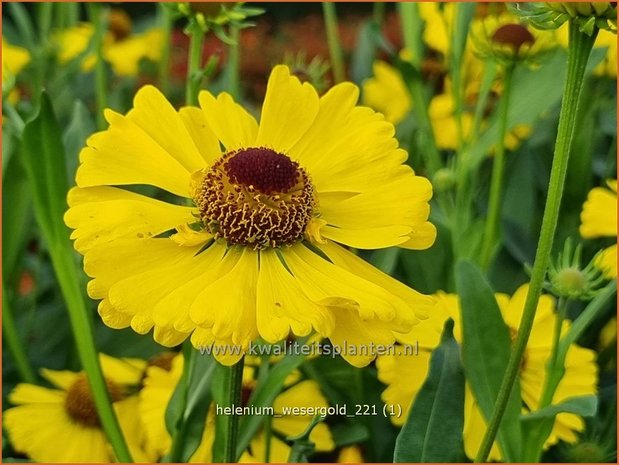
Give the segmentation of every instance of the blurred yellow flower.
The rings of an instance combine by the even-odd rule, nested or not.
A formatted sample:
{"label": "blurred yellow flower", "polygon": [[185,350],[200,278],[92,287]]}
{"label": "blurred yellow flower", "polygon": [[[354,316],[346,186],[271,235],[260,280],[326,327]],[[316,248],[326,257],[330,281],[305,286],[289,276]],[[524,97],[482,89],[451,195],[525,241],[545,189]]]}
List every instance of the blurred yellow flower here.
{"label": "blurred yellow flower", "polygon": [[363,84],[363,103],[382,113],[388,121],[395,125],[401,122],[408,114],[412,107],[412,101],[409,92],[403,79],[399,71],[395,68],[383,61],[378,60],[373,63],[374,76],[366,80]]}
{"label": "blurred yellow flower", "polygon": [[[340,83],[320,98],[310,83],[303,84],[284,66],[276,66],[269,80],[260,124],[225,92],[216,97],[203,90],[199,97],[201,108],[187,107],[177,112],[158,90],[148,85],[137,92],[132,110],[126,115],[105,111],[110,128],[91,136],[81,154],[76,179],[78,187],[70,190],[65,223],[74,230],[75,248],[84,255],[85,272],[94,279],[87,285],[90,297],[102,300],[98,311],[107,325],[118,329],[130,326],[142,335],[154,328],[154,339],[165,346],[175,346],[190,336],[195,347],[215,346],[214,355],[222,364],[234,364],[258,336],[272,344],[291,335],[306,336],[314,331],[338,346],[392,343],[395,331],[408,331],[433,306],[433,299],[416,292],[374,268],[339,244],[370,249],[397,246],[423,250],[433,244],[437,229],[428,221],[431,184],[404,164],[408,154],[397,146],[393,126],[367,107],[357,107],[358,89],[352,83]],[[157,200],[114,186],[151,184],[184,199],[182,205]],[[357,367],[369,364],[376,354],[345,351],[342,356]]]}
{"label": "blurred yellow flower", "polygon": [[[602,237],[617,237],[617,185],[616,180],[609,180],[607,183],[609,189],[601,187],[594,188],[590,191],[584,204],[581,216],[580,234],[583,238],[588,239]],[[596,261],[596,266],[601,270],[607,278],[617,278],[617,245],[615,244],[605,249],[598,257]]]}
{"label": "blurred yellow flower", "polygon": [[15,76],[20,73],[23,68],[30,62],[30,53],[24,48],[10,44],[2,37],[2,80],[5,81],[8,75]]}
{"label": "blurred yellow flower", "polygon": [[[387,385],[382,397],[386,404],[401,404],[404,410],[401,418],[391,417],[394,424],[401,425],[405,421],[411,406],[428,373],[431,352],[439,344],[441,331],[447,318],[455,320],[454,336],[458,343],[462,341],[459,304],[457,295],[438,293],[439,305],[429,319],[422,322],[410,332],[399,338],[402,343],[419,345],[419,355],[392,355],[379,357],[376,361],[379,379]],[[556,318],[553,299],[549,296],[542,296],[539,302],[534,324],[519,375],[522,398],[527,410],[535,411],[538,407],[546,377],[546,365],[551,355],[553,334]],[[597,384],[597,368],[593,351],[572,345],[567,353],[565,374],[560,383],[553,399],[554,405],[570,397],[596,394]],[[486,429],[486,423],[467,384],[465,391],[464,427],[463,433],[465,453],[472,458],[477,452]],[[504,320],[514,337],[517,333],[529,285],[524,285],[517,290],[511,298],[504,294],[495,294]],[[557,416],[553,430],[546,444],[546,448],[560,440],[572,442],[577,440],[577,432],[584,430],[584,420],[573,414],[562,413]],[[495,443],[488,460],[501,460],[499,448]],[[569,323],[565,322],[562,331],[569,329]]]}
{"label": "blurred yellow flower", "polygon": [[337,463],[364,463],[363,455],[362,455],[360,447],[356,445],[348,446],[342,448],[338,455]]}
{"label": "blurred yellow flower", "polygon": [[528,28],[519,22],[519,18],[509,13],[503,13],[499,15],[489,15],[481,19],[477,19],[472,22],[470,37],[476,54],[482,59],[490,58],[500,63],[505,64],[520,62],[532,66],[537,65],[542,57],[556,47],[556,38],[553,31],[542,31],[532,28]]}
{"label": "blurred yellow flower", "polygon": [[[59,371],[43,369],[40,374],[55,387],[47,388],[30,384],[18,384],[8,397],[9,402],[17,406],[7,409],[3,414],[3,423],[15,450],[25,454],[36,462],[63,462],[67,463],[114,462],[115,458],[101,427],[85,373],[81,372]],[[139,408],[137,395],[132,394],[139,385],[146,363],[137,359],[117,359],[101,354],[100,358],[103,371],[116,414],[134,461],[149,462],[155,457],[144,452],[141,447],[144,439],[144,433],[141,426],[138,413]]]}
{"label": "blurred yellow flower", "polygon": [[[150,366],[147,370],[147,375],[144,381],[144,387],[140,393],[140,410],[146,435],[146,449],[155,456],[161,457],[168,452],[171,445],[171,438],[165,426],[165,410],[183,371],[183,357],[179,355],[173,359],[169,370],[158,366]],[[282,407],[328,407],[327,401],[319,390],[318,384],[310,380],[293,383],[287,382],[285,389],[276,398],[273,405],[275,415],[272,420],[272,431],[269,462],[286,462],[290,453],[290,448],[283,440],[288,436],[294,436],[303,432],[312,420],[311,416],[276,416],[282,414]],[[198,448],[191,458],[190,463],[210,463],[212,459],[212,447],[215,435],[215,410],[213,406],[208,413],[201,442]],[[266,462],[266,438],[262,429],[252,440],[249,448],[241,458],[241,463]],[[326,424],[320,422],[311,433],[310,438],[316,445],[316,450],[324,452],[333,450],[334,446],[330,431]],[[255,367],[246,365],[244,368],[242,397],[246,403],[255,385]],[[298,379],[298,375],[290,379]]]}
{"label": "blurred yellow flower", "polygon": [[[108,30],[104,37],[103,46],[103,54],[105,61],[109,62],[116,75],[132,77],[138,74],[140,61],[145,58],[156,63],[160,58],[163,42],[163,33],[160,29],[152,28],[141,33],[131,34],[131,23],[129,17],[120,10],[111,10],[110,14]],[[86,52],[96,29],[89,23],[83,23],[76,26],[58,32],[55,37],[60,63],[66,63]],[[97,59],[93,53],[87,53],[80,66],[85,73],[93,70]]]}

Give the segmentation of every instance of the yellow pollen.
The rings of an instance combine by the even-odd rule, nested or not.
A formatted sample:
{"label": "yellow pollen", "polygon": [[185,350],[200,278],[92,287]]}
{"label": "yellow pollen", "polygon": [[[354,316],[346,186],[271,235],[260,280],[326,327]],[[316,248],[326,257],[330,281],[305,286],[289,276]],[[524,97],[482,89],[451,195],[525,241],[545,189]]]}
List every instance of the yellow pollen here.
{"label": "yellow pollen", "polygon": [[230,245],[243,245],[258,250],[270,247],[274,248],[292,244],[302,239],[306,228],[313,216],[315,204],[314,189],[305,170],[285,155],[263,147],[243,149],[225,154],[207,171],[196,191],[194,200],[200,211],[201,220],[205,227],[216,239],[223,238]]}

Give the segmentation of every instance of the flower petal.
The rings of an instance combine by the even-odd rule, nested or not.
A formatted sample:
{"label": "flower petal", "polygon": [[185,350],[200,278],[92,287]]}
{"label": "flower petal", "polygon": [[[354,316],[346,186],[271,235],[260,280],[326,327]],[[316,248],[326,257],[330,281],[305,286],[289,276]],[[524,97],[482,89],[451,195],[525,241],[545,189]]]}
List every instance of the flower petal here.
{"label": "flower petal", "polygon": [[75,176],[78,187],[86,187],[110,185],[135,185],[144,184],[156,186],[183,197],[189,197],[190,172],[131,119],[107,109],[105,115],[110,124],[109,130],[93,134],[87,141],[87,146],[80,153],[80,165]]}
{"label": "flower petal", "polygon": [[224,146],[227,151],[238,149],[242,147],[249,147],[255,144],[258,131],[258,125],[254,118],[241,106],[234,102],[233,98],[227,93],[220,93],[216,98],[207,91],[202,91],[199,95],[199,102],[204,114],[207,123]]}
{"label": "flower petal", "polygon": [[207,165],[212,165],[221,154],[221,150],[219,142],[216,136],[212,130],[208,125],[204,112],[195,107],[185,107],[180,109],[179,115],[200,153]]}
{"label": "flower petal", "polygon": [[75,241],[75,247],[82,255],[92,248],[121,238],[134,237],[142,238],[155,236],[171,229],[180,224],[191,223],[196,220],[192,213],[195,209],[171,204],[153,199],[118,188],[108,187],[92,187],[90,188],[74,188],[69,191],[68,200],[70,208],[64,216],[65,223],[74,230],[71,236]]}
{"label": "flower petal", "polygon": [[[334,318],[329,310],[311,300],[305,295],[294,277],[286,268],[274,250],[265,250],[260,252],[260,270],[257,283],[257,328],[262,338],[269,342],[274,343],[286,338],[291,330],[296,336],[307,336],[314,329],[323,336],[328,336],[332,331],[334,324]],[[287,253],[282,251],[284,261]],[[303,309],[302,313],[298,309]]]}
{"label": "flower petal", "polygon": [[256,145],[272,148],[278,152],[287,153],[311,126],[318,112],[319,104],[319,97],[313,86],[308,83],[303,83],[295,76],[291,76],[288,67],[283,65],[274,67],[269,78],[265,99],[262,110]]}

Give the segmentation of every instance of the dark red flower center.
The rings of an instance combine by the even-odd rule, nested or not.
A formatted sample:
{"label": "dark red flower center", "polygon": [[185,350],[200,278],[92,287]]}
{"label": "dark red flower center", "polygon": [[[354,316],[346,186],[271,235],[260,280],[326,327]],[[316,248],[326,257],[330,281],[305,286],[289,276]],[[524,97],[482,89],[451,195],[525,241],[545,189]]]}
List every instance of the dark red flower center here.
{"label": "dark red flower center", "polygon": [[259,192],[265,194],[271,194],[275,192],[288,192],[297,182],[299,177],[298,164],[294,162],[284,155],[267,148],[249,148],[240,151],[231,156],[224,164],[226,172],[233,183],[252,186]]}
{"label": "dark red flower center", "polygon": [[492,36],[492,39],[495,43],[511,45],[517,52],[525,43],[532,44],[535,42],[535,38],[527,28],[519,24],[507,24],[498,28]]}

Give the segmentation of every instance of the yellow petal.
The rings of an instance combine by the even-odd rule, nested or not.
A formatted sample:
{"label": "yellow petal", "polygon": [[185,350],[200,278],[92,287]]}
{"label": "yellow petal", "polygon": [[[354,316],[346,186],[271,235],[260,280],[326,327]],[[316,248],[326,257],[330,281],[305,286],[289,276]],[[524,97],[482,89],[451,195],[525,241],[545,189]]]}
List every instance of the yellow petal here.
{"label": "yellow petal", "polygon": [[373,72],[374,76],[363,83],[364,97],[364,104],[369,106],[384,114],[386,119],[396,125],[404,119],[411,109],[412,105],[410,94],[399,71],[383,61],[378,60],[373,63]]}
{"label": "yellow petal", "polygon": [[151,85],[146,85],[139,89],[134,98],[133,109],[127,114],[126,118],[132,121],[154,140],[162,149],[180,163],[190,174],[205,167],[205,161],[179,114],[158,89]]}
{"label": "yellow petal", "polygon": [[[65,395],[62,391],[24,383],[20,383],[12,390],[8,397],[9,402],[14,405],[27,404],[36,404],[40,403],[45,404],[54,404],[63,405],[65,399]],[[71,381],[67,384],[67,388],[75,380],[76,374],[72,372],[53,372],[54,374],[59,373],[68,373],[72,376]],[[45,370],[47,373],[42,373],[45,378],[49,379],[47,375],[53,370]],[[62,389],[67,389],[63,386],[58,386],[58,384],[54,383],[55,384]]]}
{"label": "yellow petal", "polygon": [[212,130],[208,125],[204,112],[198,108],[194,107],[182,107],[179,112],[181,119],[199,151],[204,161],[208,165],[212,165],[221,155],[221,150],[219,142],[216,136]]}
{"label": "yellow petal", "polygon": [[279,65],[274,67],[269,78],[265,99],[262,110],[259,129],[256,144],[272,148],[278,152],[287,153],[290,149],[303,135],[309,129],[317,115],[319,106],[319,97],[312,85],[308,83],[303,83],[295,76],[291,76],[288,67],[283,65]]}
{"label": "yellow petal", "polygon": [[596,260],[595,265],[601,270],[607,278],[612,279],[617,278],[617,245],[612,245],[614,246],[609,247],[602,251],[602,252]]}
{"label": "yellow petal", "polygon": [[[314,327],[318,333],[327,337],[332,331],[334,324],[334,319],[331,313],[324,307],[312,301],[304,294],[296,280],[284,266],[275,250],[265,250],[260,253],[260,270],[257,283],[257,328],[262,338],[269,342],[274,343],[286,338],[291,330],[296,336],[308,336]],[[283,250],[284,261],[287,254]],[[302,313],[298,309],[303,309]]]}
{"label": "yellow petal", "polygon": [[258,253],[245,247],[241,251],[230,249],[225,260],[237,261],[229,272],[220,276],[217,280],[207,285],[204,289],[196,298],[190,308],[190,317],[196,324],[205,328],[210,328],[213,334],[219,339],[230,338],[234,344],[243,344],[251,340],[256,332],[256,286],[258,271]]}
{"label": "yellow petal", "polygon": [[144,360],[132,358],[115,358],[102,353],[99,354],[100,360],[103,373],[106,378],[119,384],[132,385],[137,385],[141,380],[146,364]]}
{"label": "yellow petal", "polygon": [[193,215],[194,209],[171,204],[153,199],[121,189],[110,187],[93,187],[89,188],[74,188],[69,191],[68,200],[70,208],[64,216],[65,223],[74,230],[71,236],[75,241],[74,246],[82,255],[94,247],[122,238],[145,238],[154,236],[171,229],[180,224],[192,223],[196,220]]}
{"label": "yellow petal", "polygon": [[78,187],[88,187],[110,185],[135,185],[144,184],[156,186],[183,197],[189,197],[190,172],[178,161],[130,119],[106,109],[105,115],[110,124],[109,130],[93,134],[87,141],[87,146],[80,153],[80,165],[75,176]]}
{"label": "yellow petal", "polygon": [[589,192],[587,199],[583,206],[581,217],[580,233],[583,238],[592,238],[604,236],[617,236],[617,194],[609,189],[597,187]]}
{"label": "yellow petal", "polygon": [[390,322],[394,328],[410,328],[415,320],[415,316],[403,300],[387,291],[383,288],[322,258],[302,245],[286,249],[285,257],[286,263],[307,296],[314,301],[323,305],[336,307],[345,306],[349,308],[354,308],[363,320],[370,320],[374,318]]}
{"label": "yellow petal", "polygon": [[234,102],[233,98],[227,93],[220,93],[217,98],[205,90],[199,94],[199,101],[208,125],[213,131],[219,140],[224,146],[227,151],[255,145],[258,129],[258,125],[253,117],[241,106]]}

